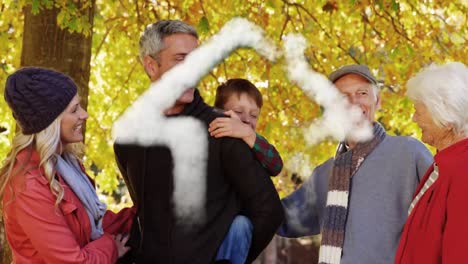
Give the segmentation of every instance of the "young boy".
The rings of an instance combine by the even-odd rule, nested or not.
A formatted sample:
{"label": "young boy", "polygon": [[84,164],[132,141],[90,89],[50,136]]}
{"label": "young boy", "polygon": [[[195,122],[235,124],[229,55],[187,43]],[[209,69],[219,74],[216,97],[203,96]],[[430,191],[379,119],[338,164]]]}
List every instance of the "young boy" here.
{"label": "young boy", "polygon": [[[253,151],[257,159],[269,173],[272,177],[279,174],[283,166],[282,160],[279,154],[273,145],[269,144],[267,140],[255,132],[257,122],[263,102],[261,93],[254,84],[247,80],[243,79],[231,79],[218,87],[215,102],[215,107],[222,109],[227,117],[220,117],[216,119],[210,124],[209,129],[210,135],[216,138],[228,136],[242,139]],[[228,260],[231,264],[245,263],[250,247],[252,236],[252,223],[248,218],[242,215],[237,215],[234,220],[225,238],[218,251],[216,260]]]}
{"label": "young boy", "polygon": [[270,174],[272,176],[277,176],[281,171],[283,164],[281,157],[273,145],[260,135],[255,132],[257,121],[263,104],[262,95],[255,85],[249,81],[244,79],[230,79],[218,87],[215,102],[215,107],[225,110],[224,114],[230,117],[221,117],[216,119],[210,124],[209,129],[210,135],[216,138],[228,136],[242,139],[253,151],[257,159]]}

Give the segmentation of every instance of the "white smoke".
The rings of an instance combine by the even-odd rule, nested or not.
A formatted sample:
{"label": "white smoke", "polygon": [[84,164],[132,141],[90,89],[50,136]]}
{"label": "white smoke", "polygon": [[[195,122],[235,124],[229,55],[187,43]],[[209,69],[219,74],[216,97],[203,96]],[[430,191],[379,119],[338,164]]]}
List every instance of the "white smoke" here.
{"label": "white smoke", "polygon": [[[208,147],[206,127],[199,121],[191,117],[165,118],[163,111],[173,106],[179,96],[188,88],[195,87],[206,74],[238,48],[245,47],[252,47],[264,57],[271,61],[275,60],[281,53],[269,38],[265,37],[262,29],[245,19],[235,18],[230,21],[215,35],[207,42],[189,54],[182,63],[177,65],[167,72],[134,102],[116,122],[113,127],[113,137],[121,144],[135,144],[143,146],[162,145],[169,147],[174,158],[174,201],[178,220],[189,221],[195,224],[203,220],[205,200],[207,155]],[[345,137],[352,138],[362,138],[369,135],[370,128],[369,124],[357,126],[354,124],[364,124],[360,110],[355,107],[351,108],[348,102],[325,77],[309,69],[303,55],[305,44],[304,38],[298,36],[290,35],[286,38],[285,48],[289,77],[294,81],[326,109],[324,118],[311,127],[308,137],[313,143],[327,136],[331,136],[342,141]]]}
{"label": "white smoke", "polygon": [[308,179],[311,174],[313,170],[313,168],[310,163],[310,155],[302,152],[298,152],[300,153],[296,153],[292,156],[286,161],[285,162],[285,167],[286,167],[291,171],[297,173],[300,178],[304,181]]}
{"label": "white smoke", "polygon": [[310,97],[325,108],[324,117],[311,125],[306,133],[306,139],[310,144],[314,144],[330,136],[340,141],[347,139],[358,142],[372,138],[372,127],[369,121],[365,119],[360,108],[351,104],[325,76],[316,72],[311,69],[304,56],[304,52],[306,45],[306,40],[302,35],[292,34],[288,34],[285,38],[284,48],[289,79],[297,83],[303,90]]}
{"label": "white smoke", "polygon": [[242,18],[235,18],[227,23],[223,28],[206,43],[190,53],[181,64],[177,65],[165,74],[146,91],[115,123],[113,129],[113,136],[120,143],[142,145],[140,146],[164,145],[169,147],[173,156],[175,166],[174,173],[174,201],[178,220],[188,220],[196,223],[203,220],[206,187],[207,139],[207,128],[199,121],[190,117],[168,119],[163,114],[164,110],[171,107],[177,99],[187,88],[195,87],[204,76],[232,52],[241,47],[252,47],[263,56],[272,61],[280,54],[272,41],[265,37],[261,28]]}

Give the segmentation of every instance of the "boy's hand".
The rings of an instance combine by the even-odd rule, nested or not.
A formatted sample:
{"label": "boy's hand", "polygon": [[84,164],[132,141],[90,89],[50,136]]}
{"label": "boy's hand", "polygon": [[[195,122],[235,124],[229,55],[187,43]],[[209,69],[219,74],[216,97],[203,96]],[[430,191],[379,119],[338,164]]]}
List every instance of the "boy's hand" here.
{"label": "boy's hand", "polygon": [[237,115],[232,111],[228,111],[224,113],[231,117],[220,117],[211,122],[208,129],[210,135],[216,138],[225,137],[226,136],[243,139],[252,149],[256,139],[256,134],[250,125],[243,123]]}

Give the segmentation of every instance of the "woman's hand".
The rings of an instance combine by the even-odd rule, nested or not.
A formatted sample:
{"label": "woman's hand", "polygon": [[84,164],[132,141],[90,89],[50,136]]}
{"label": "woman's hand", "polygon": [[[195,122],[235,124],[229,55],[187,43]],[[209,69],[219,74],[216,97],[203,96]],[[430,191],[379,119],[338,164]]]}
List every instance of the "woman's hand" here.
{"label": "woman's hand", "polygon": [[114,241],[116,244],[116,245],[118,252],[118,256],[119,258],[125,255],[130,249],[130,247],[125,246],[125,245],[129,239],[129,235],[128,234],[124,235],[122,234],[118,234],[114,236],[113,237]]}

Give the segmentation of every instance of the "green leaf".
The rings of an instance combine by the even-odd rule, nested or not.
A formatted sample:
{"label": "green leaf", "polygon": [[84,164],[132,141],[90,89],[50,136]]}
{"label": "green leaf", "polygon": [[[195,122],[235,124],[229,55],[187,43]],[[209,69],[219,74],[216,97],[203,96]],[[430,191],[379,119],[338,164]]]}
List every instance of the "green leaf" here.
{"label": "green leaf", "polygon": [[392,0],[391,7],[392,10],[396,12],[400,11],[399,10],[399,3],[398,3],[394,0]]}
{"label": "green leaf", "polygon": [[31,10],[32,14],[37,15],[39,13],[40,9],[40,0],[32,0],[31,6]]}
{"label": "green leaf", "polygon": [[51,9],[54,5],[54,1],[50,0],[43,0],[43,4],[47,9]]}
{"label": "green leaf", "polygon": [[383,10],[384,9],[383,0],[377,0],[376,3],[379,7],[379,8]]}
{"label": "green leaf", "polygon": [[351,56],[356,57],[357,54],[358,56],[359,51],[358,49],[352,46],[348,49],[348,52]]}
{"label": "green leaf", "polygon": [[275,6],[275,5],[273,1],[272,0],[268,0],[266,5],[268,6],[266,7],[273,8],[274,10]]}
{"label": "green leaf", "polygon": [[394,59],[398,56],[400,55],[400,51],[398,46],[396,47],[395,48],[391,50],[390,54],[390,58],[393,59]]}
{"label": "green leaf", "polygon": [[450,40],[456,45],[464,45],[465,41],[465,40],[459,33],[455,32],[451,34],[450,35]]}
{"label": "green leaf", "polygon": [[65,10],[62,10],[58,13],[57,18],[57,24],[59,25],[63,25],[65,22],[66,15],[67,13],[63,11]]}
{"label": "green leaf", "polygon": [[204,15],[197,26],[198,33],[205,34],[209,33],[210,28],[208,20]]}
{"label": "green leaf", "polygon": [[410,56],[412,57],[414,53],[414,49],[410,46],[410,44],[407,45],[407,50]]}
{"label": "green leaf", "polygon": [[67,26],[68,26],[68,27],[71,32],[78,31],[78,21],[76,17],[72,17],[70,21]]}

